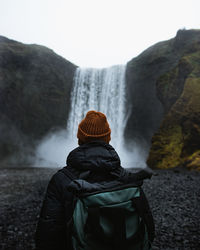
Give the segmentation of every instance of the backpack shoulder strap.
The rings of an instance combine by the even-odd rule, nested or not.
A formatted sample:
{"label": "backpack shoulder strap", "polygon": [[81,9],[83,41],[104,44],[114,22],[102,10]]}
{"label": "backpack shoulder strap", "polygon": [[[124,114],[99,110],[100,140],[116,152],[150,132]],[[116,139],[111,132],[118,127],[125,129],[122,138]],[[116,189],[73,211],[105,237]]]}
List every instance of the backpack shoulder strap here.
{"label": "backpack shoulder strap", "polygon": [[151,242],[152,242],[155,236],[155,227],[153,217],[149,206],[148,201],[146,197],[142,188],[140,187],[141,196],[140,197],[136,197],[132,199],[132,202],[137,211],[140,216],[144,221],[147,227],[148,235]]}

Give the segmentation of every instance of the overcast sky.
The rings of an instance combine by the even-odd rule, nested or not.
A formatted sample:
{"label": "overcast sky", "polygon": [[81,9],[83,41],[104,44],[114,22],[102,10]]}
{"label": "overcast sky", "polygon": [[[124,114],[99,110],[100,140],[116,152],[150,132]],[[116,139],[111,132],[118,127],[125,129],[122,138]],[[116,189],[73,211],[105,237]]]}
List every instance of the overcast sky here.
{"label": "overcast sky", "polygon": [[50,48],[63,57],[81,67],[105,67],[116,64],[123,64],[139,54],[148,47],[160,41],[166,40],[175,36],[178,29],[183,29],[200,28],[200,0],[0,0],[0,35],[25,43],[34,43],[44,45]]}

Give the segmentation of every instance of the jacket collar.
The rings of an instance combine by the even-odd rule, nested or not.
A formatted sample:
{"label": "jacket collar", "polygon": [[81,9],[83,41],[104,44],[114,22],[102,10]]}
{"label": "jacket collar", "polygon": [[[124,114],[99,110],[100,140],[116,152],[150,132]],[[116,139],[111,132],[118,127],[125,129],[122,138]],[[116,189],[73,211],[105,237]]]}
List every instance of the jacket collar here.
{"label": "jacket collar", "polygon": [[70,152],[67,158],[67,165],[68,167],[83,171],[102,172],[109,172],[114,171],[120,168],[121,168],[120,164],[120,159],[114,148],[111,145],[104,142],[98,141],[94,141],[81,145]]}

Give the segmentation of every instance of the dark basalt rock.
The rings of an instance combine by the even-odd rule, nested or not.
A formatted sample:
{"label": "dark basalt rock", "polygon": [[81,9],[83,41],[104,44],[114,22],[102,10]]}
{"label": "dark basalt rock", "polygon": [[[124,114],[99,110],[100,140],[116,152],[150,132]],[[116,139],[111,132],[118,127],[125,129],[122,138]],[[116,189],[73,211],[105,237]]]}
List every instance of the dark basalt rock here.
{"label": "dark basalt rock", "polygon": [[[51,50],[45,47],[36,45],[27,45],[14,41],[8,39],[4,37],[0,37],[0,114],[1,120],[0,129],[4,131],[3,137],[3,144],[0,137],[0,160],[4,159],[11,154],[20,150],[25,138],[29,141],[29,147],[35,141],[40,139],[53,128],[65,128],[70,105],[70,94],[74,73],[76,66],[56,54]],[[21,144],[16,141],[16,137],[21,137]],[[6,126],[9,130],[5,130]],[[12,127],[11,132],[9,127]]]}
{"label": "dark basalt rock", "polygon": [[[182,57],[190,53],[199,51],[200,47],[200,30],[178,30],[176,37],[167,41],[157,43],[146,50],[137,57],[128,62],[126,75],[127,85],[127,94],[128,98],[127,103],[127,108],[130,113],[125,133],[126,139],[133,138],[144,138],[149,144],[153,135],[160,125],[165,113],[167,99],[172,98],[169,96],[174,94],[172,89],[168,96],[165,100],[164,104],[160,97],[159,91],[162,92],[163,90],[159,88],[156,84],[159,78],[163,75],[176,67],[179,63]],[[185,71],[179,72],[179,79],[182,79],[181,88],[176,87],[176,91],[179,91],[178,96],[182,92],[185,76],[190,69],[185,69]],[[178,80],[176,84],[180,84]],[[179,97],[175,96],[175,100]]]}
{"label": "dark basalt rock", "polygon": [[[194,53],[194,49],[191,53],[186,53],[180,60],[177,66],[168,72],[162,75],[156,82],[157,90],[157,95],[163,105],[165,111],[165,115],[160,127],[154,135],[152,139],[152,144],[148,160],[148,165],[153,168],[157,167],[162,168],[167,168],[174,167],[178,165],[183,165],[186,167],[200,169],[200,149],[199,145],[200,139],[200,97],[200,46]],[[200,34],[199,36],[199,42],[200,40]]]}
{"label": "dark basalt rock", "polygon": [[[200,140],[198,113],[199,115],[199,87],[200,75],[199,71],[200,63],[200,30],[179,30],[175,38],[167,41],[161,42],[149,48],[137,57],[128,62],[126,75],[127,83],[127,93],[128,97],[127,104],[130,114],[125,132],[126,139],[131,141],[134,138],[139,144],[144,141],[150,147],[152,141],[152,146],[150,150],[150,155],[147,162],[149,166],[153,168],[158,167],[166,168],[188,163],[200,167],[199,152],[196,152],[199,148],[197,141]],[[171,157],[174,153],[177,157]],[[179,160],[184,157],[184,161]]]}

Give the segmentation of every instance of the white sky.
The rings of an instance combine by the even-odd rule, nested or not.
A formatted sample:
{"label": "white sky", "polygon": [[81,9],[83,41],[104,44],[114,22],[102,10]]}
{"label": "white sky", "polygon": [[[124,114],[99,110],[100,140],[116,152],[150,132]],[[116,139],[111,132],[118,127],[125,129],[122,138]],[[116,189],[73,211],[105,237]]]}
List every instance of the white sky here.
{"label": "white sky", "polygon": [[105,67],[116,64],[123,64],[139,54],[148,47],[160,41],[169,39],[175,36],[178,29],[184,28],[188,29],[193,28],[200,28],[200,0],[0,0],[0,35],[25,43],[34,43],[47,46],[63,57],[81,67]]}

